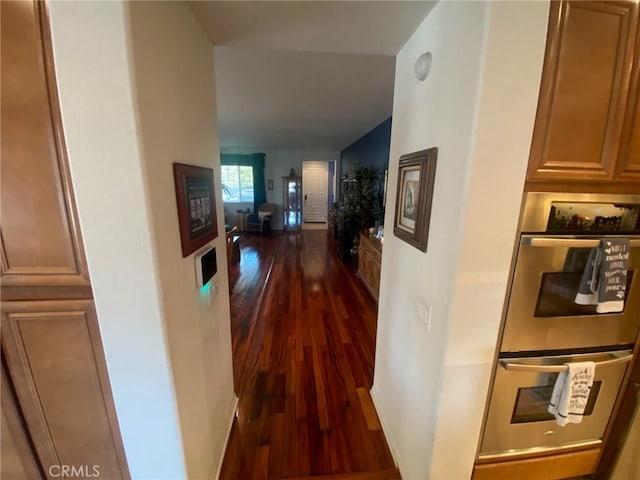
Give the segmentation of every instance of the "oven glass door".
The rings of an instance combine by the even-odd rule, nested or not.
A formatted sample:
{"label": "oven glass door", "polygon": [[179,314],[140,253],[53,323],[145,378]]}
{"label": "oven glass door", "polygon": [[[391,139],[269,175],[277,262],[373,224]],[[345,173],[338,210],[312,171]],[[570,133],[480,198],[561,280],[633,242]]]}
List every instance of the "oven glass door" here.
{"label": "oven glass door", "polygon": [[627,285],[624,311],[619,313],[597,314],[596,307],[576,304],[575,299],[589,253],[598,240],[567,237],[539,237],[524,235],[521,240],[516,263],[501,350],[507,352],[569,349],[634,344],[640,325],[640,239],[633,239],[627,271]]}
{"label": "oven glass door", "polygon": [[[630,349],[593,354],[506,359],[501,359],[497,369],[480,454],[481,458],[518,454],[532,451],[600,443],[616,400],[627,365],[632,358]],[[545,371],[562,368],[566,362],[595,361],[596,365],[594,382],[581,423],[558,426],[553,416],[547,410],[558,372]]]}

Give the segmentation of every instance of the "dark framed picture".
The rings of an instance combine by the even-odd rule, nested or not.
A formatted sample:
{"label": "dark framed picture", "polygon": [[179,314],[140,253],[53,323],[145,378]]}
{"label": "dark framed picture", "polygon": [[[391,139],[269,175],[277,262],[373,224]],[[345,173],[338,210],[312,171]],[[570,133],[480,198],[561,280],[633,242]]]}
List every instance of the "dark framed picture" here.
{"label": "dark framed picture", "polygon": [[204,245],[217,237],[218,233],[215,200],[213,185],[213,170],[208,168],[182,164],[174,162],[173,167],[182,251],[182,256],[186,257]]}
{"label": "dark framed picture", "polygon": [[401,156],[399,166],[394,225],[394,235],[424,252],[427,250],[428,235],[435,176],[437,155],[437,146],[429,149]]}

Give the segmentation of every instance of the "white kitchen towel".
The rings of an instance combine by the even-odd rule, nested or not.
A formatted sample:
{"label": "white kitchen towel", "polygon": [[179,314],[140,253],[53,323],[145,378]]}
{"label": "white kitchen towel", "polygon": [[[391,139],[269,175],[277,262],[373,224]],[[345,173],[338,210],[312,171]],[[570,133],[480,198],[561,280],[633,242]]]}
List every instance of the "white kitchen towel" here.
{"label": "white kitchen towel", "polygon": [[548,411],[555,416],[558,425],[564,426],[568,423],[580,423],[587,404],[595,373],[595,366],[594,362],[578,362],[566,364],[567,368],[559,374],[554,387]]}
{"label": "white kitchen towel", "polygon": [[598,303],[596,309],[596,313],[614,313],[623,311],[626,292],[628,260],[629,261],[630,244],[628,238],[613,238],[611,239],[602,240],[602,256],[599,268],[599,273],[600,279],[598,283]]}

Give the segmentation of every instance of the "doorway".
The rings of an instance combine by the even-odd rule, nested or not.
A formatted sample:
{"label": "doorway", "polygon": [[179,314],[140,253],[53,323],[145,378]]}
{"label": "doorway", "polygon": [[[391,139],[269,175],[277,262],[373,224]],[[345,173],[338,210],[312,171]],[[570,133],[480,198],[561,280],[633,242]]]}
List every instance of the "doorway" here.
{"label": "doorway", "polygon": [[328,180],[329,170],[328,162],[322,161],[303,161],[302,168],[303,209],[303,223],[326,223],[328,215]]}

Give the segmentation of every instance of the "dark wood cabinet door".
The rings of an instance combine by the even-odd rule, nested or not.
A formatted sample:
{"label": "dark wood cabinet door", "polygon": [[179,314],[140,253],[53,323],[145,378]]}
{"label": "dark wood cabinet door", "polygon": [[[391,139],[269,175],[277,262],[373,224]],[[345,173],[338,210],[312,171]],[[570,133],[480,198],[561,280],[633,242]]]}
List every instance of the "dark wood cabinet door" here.
{"label": "dark wood cabinet door", "polygon": [[569,1],[551,3],[547,44],[537,113],[527,175],[527,181],[612,181],[619,150],[626,103],[627,102],[638,19],[638,3],[634,1]]}
{"label": "dark wood cabinet door", "polygon": [[1,15],[0,86],[1,123],[0,166],[2,173],[0,183],[1,245],[1,282],[4,299],[71,298],[86,298],[92,295],[79,230],[61,126],[48,31],[44,17],[44,2],[18,1],[10,0],[0,2]]}
{"label": "dark wood cabinet door", "polygon": [[113,405],[96,318],[92,301],[72,300],[68,301],[51,301],[3,302],[2,307],[2,347],[11,379],[30,434],[44,472],[53,468],[54,477],[59,465],[89,466],[91,474],[95,465],[101,478],[115,479],[128,478],[124,454],[119,443],[120,435]]}

